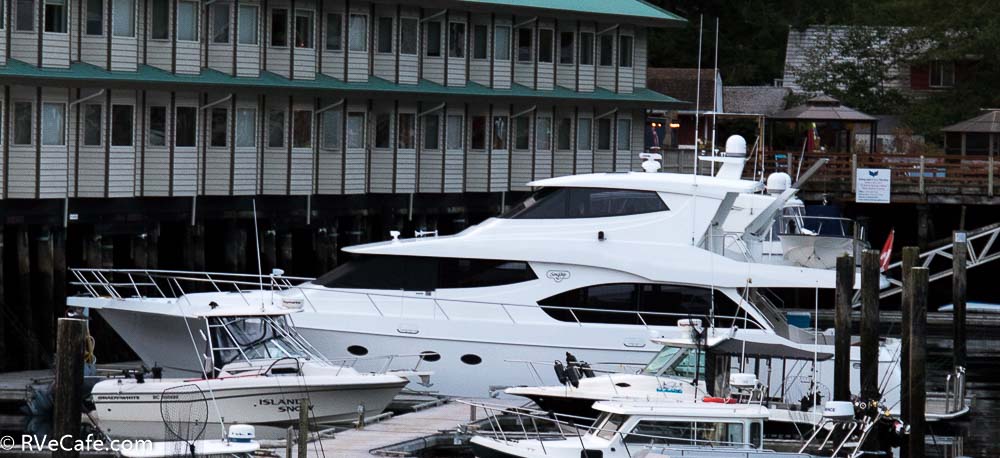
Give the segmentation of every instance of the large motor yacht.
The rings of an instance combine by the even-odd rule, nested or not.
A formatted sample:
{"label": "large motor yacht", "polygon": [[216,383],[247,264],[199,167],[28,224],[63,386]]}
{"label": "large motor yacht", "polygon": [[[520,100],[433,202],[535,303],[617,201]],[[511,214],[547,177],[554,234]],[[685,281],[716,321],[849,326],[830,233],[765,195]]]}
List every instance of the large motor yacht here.
{"label": "large motor yacht", "polygon": [[[784,188],[766,194],[763,182],[741,179],[746,143],[736,157],[717,158],[720,171],[714,176],[646,172],[602,173],[557,177],[528,183],[537,191],[501,216],[490,218],[455,235],[400,239],[396,233],[389,241],[346,247],[351,259],[326,275],[300,283],[265,276],[276,298],[302,301],[305,309],[294,318],[297,329],[321,351],[333,358],[381,354],[424,354],[425,367],[436,372],[433,389],[447,395],[484,396],[493,389],[531,382],[527,369],[509,359],[554,361],[569,351],[587,361],[644,365],[660,348],[649,340],[678,332],[678,320],[699,319],[705,326],[737,327],[751,333],[814,344],[816,336],[790,325],[765,294],[769,288],[814,290],[834,287],[835,272],[784,262],[764,262],[773,225],[797,190],[785,174]],[[147,313],[157,305],[142,297],[71,297],[70,305],[96,308],[119,321]],[[229,292],[183,294],[185,303],[208,303],[225,297]],[[154,345],[169,354],[171,342],[162,340]],[[198,371],[182,364],[169,369]],[[240,289],[252,289],[257,277]],[[557,382],[551,373],[545,383]],[[142,359],[154,358],[149,349]]]}

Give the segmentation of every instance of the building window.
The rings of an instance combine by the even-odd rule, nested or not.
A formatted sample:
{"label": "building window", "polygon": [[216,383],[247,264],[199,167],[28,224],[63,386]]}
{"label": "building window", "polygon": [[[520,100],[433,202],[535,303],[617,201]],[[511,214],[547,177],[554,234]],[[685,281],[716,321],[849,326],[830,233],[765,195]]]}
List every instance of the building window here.
{"label": "building window", "polygon": [[432,57],[441,57],[441,23],[436,21],[431,21],[426,24],[426,55]]}
{"label": "building window", "polygon": [[464,120],[463,116],[457,115],[447,115],[446,136],[446,149],[451,150],[462,150],[464,145],[464,128],[463,130]]}
{"label": "building window", "polygon": [[342,51],[343,23],[343,16],[338,13],[327,13],[326,42],[326,49],[329,51]]}
{"label": "building window", "polygon": [[238,21],[239,44],[254,45],[258,45],[258,7],[250,5],[240,5]]}
{"label": "building window", "polygon": [[606,118],[602,118],[598,120],[598,129],[597,150],[611,150],[611,136],[612,124],[610,119]]}
{"label": "building window", "polygon": [[530,121],[529,117],[525,115],[526,116],[520,116],[514,119],[515,126],[514,127],[514,148],[520,150],[526,150],[530,148]]}
{"label": "building window", "polygon": [[578,120],[577,141],[577,150],[590,151],[592,147],[591,144],[591,138],[592,120],[588,118],[582,118]]}
{"label": "building window", "polygon": [[285,112],[281,110],[272,110],[268,112],[267,126],[268,138],[268,147],[275,148],[282,148],[285,144]]}
{"label": "building window", "polygon": [[952,61],[932,61],[930,65],[930,80],[929,85],[934,88],[953,87],[955,82],[955,63]]}
{"label": "building window", "polygon": [[113,0],[112,5],[112,28],[114,36],[123,37],[135,37],[135,0]]}
{"label": "building window", "polygon": [[617,122],[617,149],[621,151],[626,151],[631,149],[631,119],[619,119]]}
{"label": "building window", "polygon": [[391,113],[377,113],[375,123],[375,148],[389,148],[391,133]]}
{"label": "building window", "polygon": [[295,110],[293,113],[293,148],[310,148],[312,145],[312,111],[306,110]]}
{"label": "building window", "polygon": [[539,32],[539,40],[538,61],[544,63],[549,63],[553,62],[553,30],[547,29],[541,29]]}
{"label": "building window", "polygon": [[423,116],[423,148],[427,150],[435,150],[439,149],[440,125],[440,118],[436,115]]}
{"label": "building window", "polygon": [[13,141],[14,145],[31,145],[33,133],[33,104],[30,102],[14,102],[13,112]]}
{"label": "building window", "polygon": [[532,29],[528,28],[520,28],[516,31],[518,32],[517,41],[517,56],[518,62],[532,62]]}
{"label": "building window", "polygon": [[472,118],[471,135],[471,149],[476,150],[484,150],[486,147],[486,127],[487,118],[484,116],[475,116]]}
{"label": "building window", "polygon": [[45,0],[44,13],[44,31],[51,33],[66,33],[66,23],[67,19],[66,10],[66,0]]}
{"label": "building window", "polygon": [[87,0],[86,5],[86,35],[101,36],[104,34],[104,26],[103,22],[104,14],[104,0]]}
{"label": "building window", "polygon": [[536,130],[536,149],[546,151],[551,149],[551,118],[547,117],[539,117],[536,121],[535,132]]}
{"label": "building window", "polygon": [[349,112],[347,120],[347,147],[349,148],[360,149],[365,147],[365,114],[362,112]]}
{"label": "building window", "polygon": [[236,136],[235,141],[236,147],[247,148],[256,147],[256,140],[257,136],[256,129],[256,110],[251,108],[239,108],[236,112]]}
{"label": "building window", "polygon": [[210,146],[215,147],[226,147],[228,138],[228,110],[225,108],[213,108],[211,112],[210,142]]}
{"label": "building window", "polygon": [[593,48],[594,34],[592,33],[586,32],[580,34],[580,55],[579,59],[580,65],[593,65]]}
{"label": "building window", "polygon": [[377,44],[377,52],[391,54],[393,51],[393,18],[389,17],[378,17]]}
{"label": "building window", "polygon": [[197,34],[198,26],[198,4],[194,2],[184,1],[177,2],[177,22],[176,26],[177,40],[195,42],[198,38]]}
{"label": "building window", "polygon": [[562,64],[574,64],[574,53],[575,49],[574,44],[574,32],[561,32],[559,43],[560,48],[559,63]]}
{"label": "building window", "polygon": [[351,51],[367,51],[367,26],[367,16],[363,15],[352,14],[350,17],[349,40],[349,47]]}
{"label": "building window", "polygon": [[211,5],[212,13],[212,30],[213,36],[212,41],[215,43],[229,43],[230,8],[230,4],[223,2],[216,2]]}
{"label": "building window", "polygon": [[400,54],[411,55],[417,55],[418,35],[418,21],[413,18],[400,18]]}
{"label": "building window", "polygon": [[415,114],[409,113],[400,113],[398,123],[399,134],[398,135],[398,149],[414,149],[415,145]]}
{"label": "building window", "polygon": [[170,38],[170,9],[168,0],[152,0],[151,29],[151,38],[165,40]]}
{"label": "building window", "polygon": [[501,61],[510,61],[510,27],[506,26],[496,26],[494,34],[494,59]]}
{"label": "building window", "polygon": [[614,37],[609,35],[602,35],[600,38],[600,46],[599,53],[600,51],[599,62],[601,66],[613,66]]}
{"label": "building window", "polygon": [[619,66],[625,68],[629,68],[633,66],[633,37],[629,36],[621,36],[619,40]]}
{"label": "building window", "polygon": [[271,9],[271,26],[270,45],[273,47],[284,47],[288,45],[288,9]]}
{"label": "building window", "polygon": [[492,149],[503,150],[507,149],[508,145],[507,131],[508,125],[508,118],[504,116],[493,116],[493,122]]}
{"label": "building window", "polygon": [[196,140],[197,138],[197,107],[176,107],[175,129],[175,147],[193,147],[197,146]]}
{"label": "building window", "polygon": [[167,108],[164,106],[151,106],[149,110],[149,123],[148,142],[150,146],[166,146],[166,130]]}
{"label": "building window", "polygon": [[562,118],[558,120],[557,129],[557,141],[556,146],[558,150],[571,150],[572,126],[572,118]]}
{"label": "building window", "polygon": [[84,146],[102,146],[103,142],[102,128],[103,124],[103,106],[99,104],[88,104],[83,107],[83,118],[84,137],[83,142]]}
{"label": "building window", "polygon": [[131,105],[122,105],[116,104],[111,106],[111,146],[115,146],[128,147],[133,146],[133,133],[134,135],[133,119],[134,107]]}
{"label": "building window", "polygon": [[322,114],[322,124],[323,133],[322,148],[329,150],[340,150],[342,137],[342,112],[338,110],[330,110]]}
{"label": "building window", "polygon": [[42,103],[42,145],[53,146],[65,145],[65,137],[64,133],[65,127],[65,105],[61,103]]}
{"label": "building window", "polygon": [[304,48],[309,49],[313,48],[313,12],[308,10],[296,10],[295,15],[295,44],[296,48]]}
{"label": "building window", "polygon": [[486,59],[488,52],[488,28],[486,25],[478,24],[473,26],[473,59]]}
{"label": "building window", "polygon": [[466,33],[465,24],[454,22],[449,24],[449,57],[457,58],[461,58],[465,56]]}
{"label": "building window", "polygon": [[34,0],[16,0],[16,17],[15,30],[20,31],[31,32],[35,30],[35,5]]}

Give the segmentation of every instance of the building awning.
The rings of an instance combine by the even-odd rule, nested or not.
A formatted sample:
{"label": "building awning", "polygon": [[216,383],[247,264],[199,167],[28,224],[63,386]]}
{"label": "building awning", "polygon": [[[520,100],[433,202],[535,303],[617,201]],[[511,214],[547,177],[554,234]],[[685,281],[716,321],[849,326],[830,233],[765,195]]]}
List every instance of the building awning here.
{"label": "building awning", "polygon": [[836,121],[859,122],[876,122],[876,118],[849,107],[842,105],[840,101],[830,96],[822,95],[810,99],[804,104],[773,114],[770,118],[780,120],[809,121]]}
{"label": "building awning", "polygon": [[1000,133],[1000,109],[990,109],[978,116],[941,129],[942,132],[967,133]]}
{"label": "building awning", "polygon": [[608,21],[616,19],[633,24],[670,27],[682,26],[687,23],[686,19],[664,9],[642,0],[488,0],[458,0],[460,4],[464,7],[480,5],[488,7],[492,10],[498,7],[533,10],[537,10],[541,14],[557,14],[561,12],[565,12],[588,15],[597,15],[604,16],[601,21]]}
{"label": "building awning", "polygon": [[210,88],[232,91],[243,90],[281,90],[291,92],[303,92],[316,96],[318,91],[337,93],[342,96],[372,96],[395,97],[406,95],[417,97],[458,98],[468,101],[472,97],[512,99],[602,103],[632,105],[645,108],[673,108],[684,102],[645,88],[637,88],[631,93],[617,93],[599,88],[592,92],[579,92],[557,86],[550,90],[538,90],[515,84],[509,89],[490,88],[470,81],[464,86],[444,86],[428,80],[421,80],[416,84],[398,84],[372,76],[367,82],[346,82],[319,73],[314,80],[291,79],[269,72],[261,72],[259,77],[238,77],[210,69],[203,69],[199,75],[186,75],[173,73],[147,65],[139,65],[137,72],[109,71],[88,63],[76,62],[65,69],[37,67],[9,58],[5,66],[0,66],[0,77],[8,80],[7,84],[41,85],[52,84],[69,84],[82,87],[106,87],[110,85],[141,89],[175,91],[203,91]]}

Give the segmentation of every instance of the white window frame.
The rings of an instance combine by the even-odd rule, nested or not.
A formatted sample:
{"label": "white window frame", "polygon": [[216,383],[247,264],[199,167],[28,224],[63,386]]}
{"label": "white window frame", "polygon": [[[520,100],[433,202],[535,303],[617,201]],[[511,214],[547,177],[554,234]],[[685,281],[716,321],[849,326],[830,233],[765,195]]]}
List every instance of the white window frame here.
{"label": "white window frame", "polygon": [[[236,30],[236,35],[237,45],[254,46],[259,46],[260,42],[260,8],[258,5],[250,4],[239,4],[237,11],[237,16],[238,20]],[[244,43],[241,39],[241,32],[244,28],[245,21],[241,20],[241,13],[243,9],[253,10],[255,20],[252,28],[254,31],[254,39],[252,43]]]}
{"label": "white window frame", "polygon": [[[151,0],[149,6],[148,17],[149,19],[147,24],[148,30],[148,40],[156,42],[167,42],[171,41],[174,35],[174,31],[172,25],[173,19],[168,16],[167,23],[167,34],[166,38],[157,38],[153,36],[153,14],[155,10],[154,4],[156,0]],[[168,12],[170,11],[170,7],[173,0],[163,0],[166,4]],[[113,0],[104,0],[108,2]]]}
{"label": "white window frame", "polygon": [[[291,32],[290,37],[292,41],[291,45],[295,47],[295,49],[315,49],[316,41],[316,11],[308,8],[296,8],[291,23]],[[300,17],[307,17],[310,21],[310,29],[309,46],[299,46],[296,39],[298,33],[297,26],[297,19]]]}
{"label": "white window frame", "polygon": [[[117,149],[117,150],[134,148],[136,145],[136,105],[130,102],[116,103],[113,99],[105,116],[110,116],[111,122],[109,122],[110,126],[109,139],[111,149]],[[131,107],[131,128],[130,145],[114,145],[114,136],[116,129],[114,119],[114,106],[126,106]]]}
{"label": "white window frame", "polygon": [[[210,37],[210,43],[214,44],[225,45],[232,44],[233,34],[233,22],[232,17],[234,4],[227,1],[220,0],[210,5],[211,26]],[[216,29],[217,9],[221,6],[226,6],[228,14],[226,24],[226,34],[225,41],[217,41],[216,38],[217,33]]]}
{"label": "white window frame", "polygon": [[[83,103],[80,109],[80,115],[81,133],[79,141],[82,147],[95,148],[104,147],[104,136],[106,119],[106,108],[104,103]],[[89,144],[86,142],[87,134],[87,109],[92,106],[100,107],[100,114],[98,118],[100,122],[97,139],[99,141],[95,144]]]}
{"label": "white window frame", "polygon": [[[934,60],[929,64],[928,81],[928,86],[935,89],[944,88],[951,88],[955,86],[956,66],[954,61],[948,61]],[[951,81],[946,83],[945,80],[946,70],[950,70]],[[938,80],[938,84],[934,84],[935,74],[937,74]]]}
{"label": "white window frame", "polygon": [[[173,143],[175,149],[197,149],[200,145],[200,123],[202,114],[196,105],[180,103],[179,104],[175,104],[172,118],[173,122],[170,130],[172,135],[169,137]],[[192,108],[195,115],[194,126],[195,130],[194,135],[194,146],[180,145],[177,144],[178,136],[178,122],[177,122],[179,110],[181,108]]]}
{"label": "white window frame", "polygon": [[[177,22],[172,28],[173,34],[175,34],[176,41],[188,43],[198,43],[200,34],[200,4],[197,2],[189,0],[178,0],[175,5],[176,11],[173,16],[176,18]],[[180,21],[179,8],[182,3],[189,3],[193,5],[193,24],[194,28],[193,31],[193,39],[183,39],[180,37],[179,28]]]}
{"label": "white window frame", "polygon": [[[14,99],[9,102],[11,105],[10,109],[12,115],[10,120],[9,131],[11,136],[10,145],[19,147],[26,146],[35,146],[35,129],[39,127],[35,125],[37,105],[34,100]],[[29,114],[29,139],[28,143],[15,143],[18,131],[15,128],[17,120],[15,109],[17,103],[26,103],[30,105]]]}
{"label": "white window frame", "polygon": [[[348,52],[368,52],[369,40],[369,35],[371,32],[371,18],[366,14],[352,13],[346,14],[346,39],[347,43],[346,50]],[[359,41],[352,40],[351,35],[352,19],[355,17],[362,17],[365,21],[364,34],[364,39]],[[356,49],[353,47],[356,42],[362,44],[363,47]],[[344,47],[342,43],[342,48]]]}
{"label": "white window frame", "polygon": [[12,10],[14,14],[11,18],[12,28],[14,33],[34,33],[36,30],[40,21],[38,15],[36,2],[42,0],[32,0],[32,24],[30,29],[22,29],[18,27],[19,20],[17,15],[19,10],[18,0],[12,0],[11,3],[13,6]]}
{"label": "white window frame", "polygon": [[[376,23],[375,38],[375,53],[382,55],[391,55],[395,53],[396,49],[395,41],[396,33],[396,27],[397,21],[391,16],[378,16],[375,22]],[[390,28],[389,51],[381,51],[381,44],[382,21],[387,18],[391,23]]]}
{"label": "white window frame", "polygon": [[[52,102],[43,100],[41,104],[42,109],[41,118],[41,142],[43,147],[63,146],[67,146],[67,104],[64,102]],[[46,143],[46,134],[47,132],[45,114],[45,105],[53,105],[61,107],[62,113],[62,126],[59,143]]]}
{"label": "white window frame", "polygon": [[[235,115],[233,121],[236,134],[236,138],[233,142],[235,148],[240,149],[256,149],[258,140],[258,123],[257,108],[253,106],[241,106],[237,105],[235,112]],[[248,137],[240,135],[241,116],[240,115],[241,112],[250,112],[253,125],[252,134]],[[250,145],[240,145],[240,139],[248,138],[252,141]]]}
{"label": "white window frame", "polygon": [[[138,5],[136,0],[107,0],[111,2],[111,10],[109,19],[111,22],[111,32],[113,37],[124,38],[135,38],[137,33],[138,13]],[[115,1],[130,1],[132,4],[132,16],[133,14],[131,33],[130,35],[118,35],[116,32],[114,19],[115,15],[114,13],[115,9]]]}
{"label": "white window frame", "polygon": [[46,21],[46,8],[48,4],[53,3],[53,0],[42,0],[43,4],[42,29],[43,33],[57,35],[64,35],[68,33],[69,29],[69,16],[70,0],[62,0],[63,16],[62,32],[51,32],[45,30],[48,24]]}

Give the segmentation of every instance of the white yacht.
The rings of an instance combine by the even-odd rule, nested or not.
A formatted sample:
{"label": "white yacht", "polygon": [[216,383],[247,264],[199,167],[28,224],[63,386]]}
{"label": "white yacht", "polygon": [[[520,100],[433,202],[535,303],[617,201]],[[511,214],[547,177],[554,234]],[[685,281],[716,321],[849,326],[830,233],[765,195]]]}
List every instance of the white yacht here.
{"label": "white yacht", "polygon": [[[648,339],[676,332],[678,320],[697,319],[720,328],[736,326],[748,332],[811,344],[815,336],[792,326],[767,297],[768,288],[801,289],[834,288],[835,272],[783,261],[765,262],[765,246],[774,222],[797,189],[791,186],[766,195],[763,183],[738,178],[746,157],[715,159],[723,164],[716,176],[634,172],[565,176],[528,183],[538,192],[504,213],[454,235],[392,240],[344,248],[352,259],[315,280],[300,282],[277,276],[246,278],[236,284],[242,293],[261,283],[276,300],[302,301],[304,310],[295,317],[295,327],[317,347],[332,358],[380,354],[424,354],[425,367],[436,372],[433,389],[444,395],[485,396],[492,388],[525,384],[527,372],[507,359],[557,360],[568,350],[586,361],[644,364],[660,349]],[[216,285],[212,292],[183,294],[175,288],[108,296],[102,290],[110,275],[126,275],[129,271],[103,272],[74,269],[78,284],[91,283],[91,297],[70,297],[70,306],[96,307],[129,342],[142,342],[148,351],[137,351],[143,360],[177,370],[199,370],[188,361],[170,359],[174,343],[149,326],[122,326],[145,318],[156,305],[146,294],[180,296],[185,303],[205,304],[233,294],[218,290],[217,274],[197,274]],[[142,272],[147,275],[167,277],[175,274]]]}

